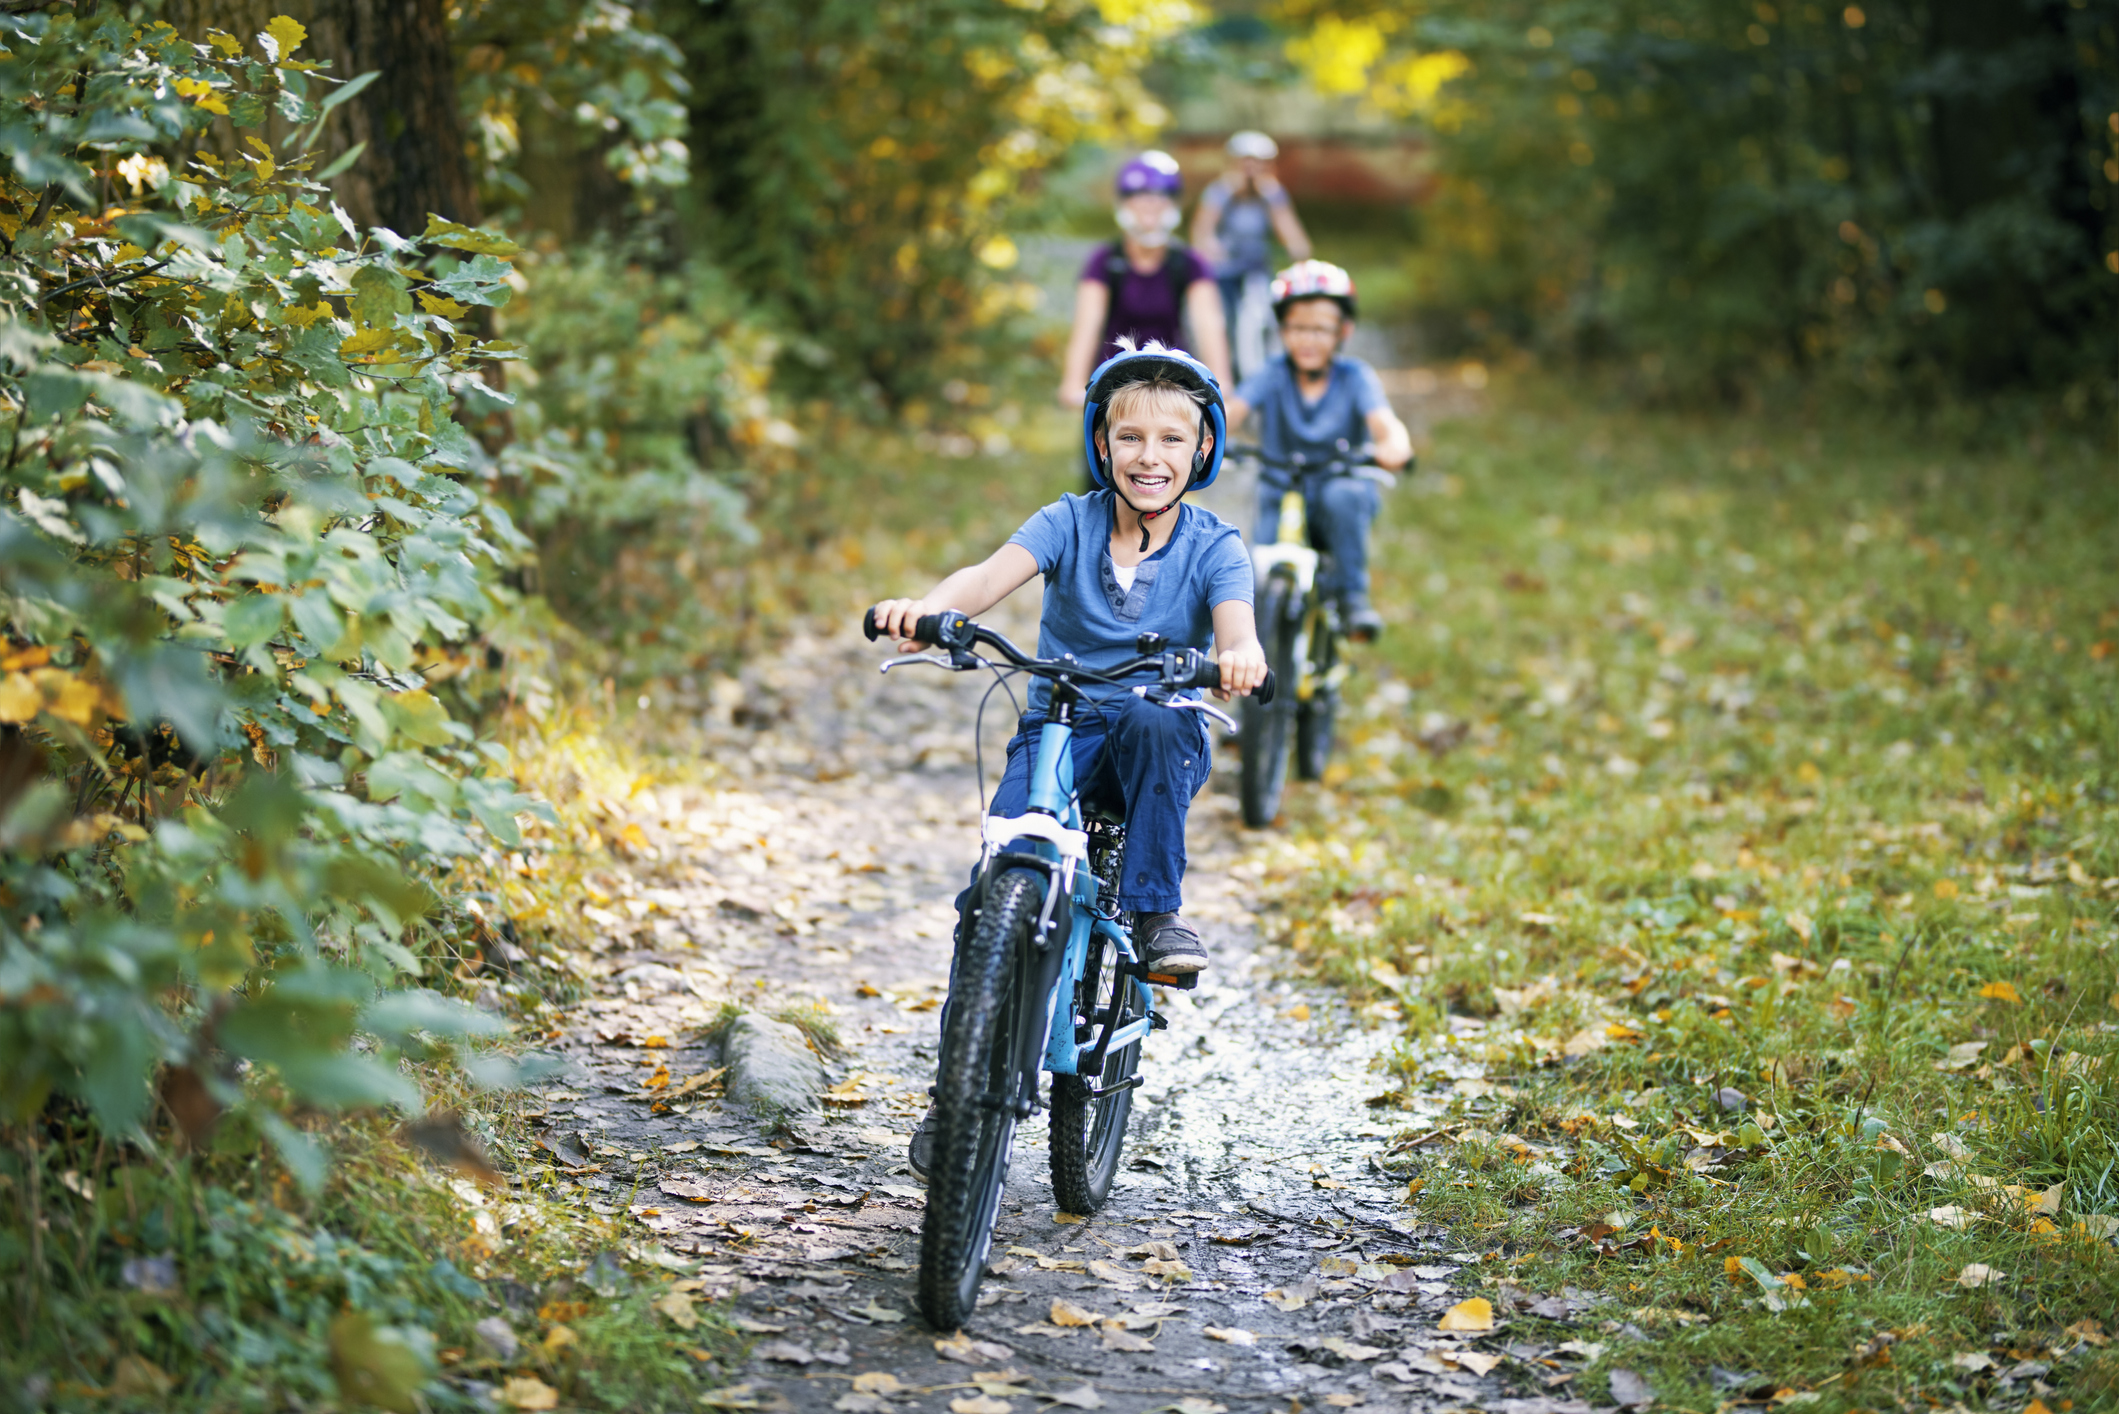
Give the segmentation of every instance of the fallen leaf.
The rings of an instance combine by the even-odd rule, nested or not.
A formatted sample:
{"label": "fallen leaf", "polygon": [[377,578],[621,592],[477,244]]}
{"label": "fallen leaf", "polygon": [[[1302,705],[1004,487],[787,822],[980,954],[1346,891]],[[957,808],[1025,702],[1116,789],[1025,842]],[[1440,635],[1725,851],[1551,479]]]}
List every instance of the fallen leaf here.
{"label": "fallen leaf", "polygon": [[1309,1020],[1311,1015],[1310,1009],[1307,1003],[1298,1003],[1283,1013],[1284,1017],[1291,1020],[1301,1022]]}
{"label": "fallen leaf", "polygon": [[1970,1372],[1976,1372],[1993,1368],[1995,1363],[1988,1354],[1981,1352],[1964,1352],[1952,1357],[1951,1363],[1954,1368]]}
{"label": "fallen leaf", "polygon": [[1600,1358],[1607,1347],[1604,1343],[1583,1341],[1576,1339],[1571,1339],[1556,1346],[1556,1353],[1569,1354],[1592,1363]]}
{"label": "fallen leaf", "polygon": [[680,1330],[689,1332],[698,1324],[698,1318],[694,1310],[694,1298],[688,1293],[672,1290],[654,1302],[652,1308],[669,1318]]}
{"label": "fallen leaf", "polygon": [[2021,999],[2013,985],[2005,981],[1996,981],[1983,986],[1979,992],[1980,997],[2001,1001],[2012,1004],[2019,1004]]}
{"label": "fallen leaf", "polygon": [[1138,1289],[1138,1274],[1113,1262],[1102,1260],[1091,1261],[1085,1268],[1078,1263],[1062,1263],[1042,1258],[1038,1264],[1042,1267],[1052,1266],[1061,1269],[1084,1270],[1091,1276],[1129,1291]]}
{"label": "fallen leaf", "polygon": [[894,1373],[886,1371],[873,1371],[856,1375],[852,1382],[852,1389],[858,1393],[878,1395],[892,1395],[906,1392],[907,1388]]}
{"label": "fallen leaf", "polygon": [[972,1364],[988,1361],[1003,1362],[1013,1358],[1013,1349],[996,1342],[978,1341],[960,1332],[949,1337],[939,1338],[934,1341],[934,1349],[941,1358]]}
{"label": "fallen leaf", "polygon": [[1178,1398],[1171,1407],[1180,1414],[1227,1414],[1227,1406],[1199,1396],[1186,1396]]}
{"label": "fallen leaf", "polygon": [[2087,1318],[2065,1328],[2065,1333],[2077,1340],[2096,1347],[2102,1347],[2110,1342],[2110,1337],[2105,1335],[2101,1322],[2093,1318]]}
{"label": "fallen leaf", "polygon": [[1610,1038],[1603,1027],[1590,1026],[1583,1028],[1563,1043],[1563,1054],[1571,1058],[1583,1056],[1601,1048],[1609,1043]]}
{"label": "fallen leaf", "polygon": [[1262,1299],[1283,1312],[1292,1312],[1305,1306],[1315,1293],[1314,1283],[1305,1282],[1293,1287],[1268,1290],[1262,1294]]}
{"label": "fallen leaf", "polygon": [[1166,1260],[1177,1260],[1180,1255],[1174,1245],[1166,1241],[1153,1241],[1125,1249],[1121,1255],[1128,1257],[1147,1258],[1154,1258]]}
{"label": "fallen leaf", "polygon": [[993,1398],[982,1394],[954,1398],[948,1403],[953,1414],[1012,1414],[1013,1406],[1006,1400]]}
{"label": "fallen leaf", "polygon": [[1219,1328],[1207,1325],[1203,1332],[1208,1338],[1238,1346],[1255,1346],[1259,1337],[1244,1328]]}
{"label": "fallen leaf", "polygon": [[1930,1209],[1925,1216],[1938,1225],[1954,1229],[1963,1229],[1976,1219],[1976,1215],[1957,1205],[1946,1205]]}
{"label": "fallen leaf", "polygon": [[1051,1402],[1085,1410],[1094,1410],[1103,1407],[1105,1401],[1091,1386],[1084,1384],[1072,1390],[1054,1393],[1048,1396]]}
{"label": "fallen leaf", "polygon": [[806,1365],[813,1362],[815,1357],[807,1347],[788,1341],[772,1341],[759,1346],[756,1352],[757,1358],[784,1363]]}
{"label": "fallen leaf", "polygon": [[1959,1286],[1970,1289],[1997,1283],[2005,1278],[2006,1274],[1988,1265],[1979,1263],[1971,1263],[1963,1267],[1955,1279]]}
{"label": "fallen leaf", "polygon": [[855,1310],[855,1314],[879,1323],[895,1323],[905,1319],[905,1313],[897,1309],[883,1306],[872,1298],[867,1305]]}
{"label": "fallen leaf", "polygon": [[2052,1186],[2035,1195],[2026,1195],[2025,1204],[2028,1210],[2047,1215],[2059,1215],[2065,1196],[2067,1186],[2064,1182]]}
{"label": "fallen leaf", "polygon": [[1806,944],[1812,941],[1815,931],[1814,921],[1804,913],[1792,910],[1785,919],[1790,929],[1798,935]]}
{"label": "fallen leaf", "polygon": [[1449,1357],[1464,1368],[1479,1376],[1484,1376],[1501,1363],[1502,1357],[1469,1350],[1452,1351]]}
{"label": "fallen leaf", "polygon": [[1143,1264],[1142,1270],[1149,1275],[1158,1277],[1168,1282],[1189,1282],[1193,1276],[1192,1269],[1181,1260],[1150,1259]]}
{"label": "fallen leaf", "polygon": [[686,1140],[678,1142],[667,1144],[661,1146],[664,1152],[680,1154],[696,1151],[700,1146],[699,1141],[693,1140]]}
{"label": "fallen leaf", "polygon": [[1093,1326],[1103,1319],[1099,1314],[1057,1296],[1052,1300],[1049,1316],[1051,1324],[1062,1327],[1074,1327]]}
{"label": "fallen leaf", "polygon": [[534,1375],[518,1375],[506,1378],[497,1396],[502,1404],[515,1409],[533,1411],[552,1410],[558,1408],[559,1392]]}
{"label": "fallen leaf", "polygon": [[2090,1237],[2108,1239],[2119,1238],[2119,1217],[2103,1214],[2081,1216],[2074,1226],[2074,1231]]}
{"label": "fallen leaf", "polygon": [[1152,1341],[1132,1333],[1115,1324],[1108,1322],[1099,1328],[1104,1349],[1133,1353],[1151,1353],[1155,1348]]}
{"label": "fallen leaf", "polygon": [[1493,1309],[1490,1302],[1482,1297],[1472,1297],[1450,1308],[1439,1321],[1437,1329],[1446,1332],[1482,1332],[1494,1329]]}
{"label": "fallen leaf", "polygon": [[849,1392],[841,1395],[832,1403],[831,1408],[841,1414],[889,1414],[893,1407],[888,1400],[878,1395],[855,1392]]}
{"label": "fallen leaf", "polygon": [[1087,1221],[1084,1216],[1061,1212],[1056,1212],[1053,1217],[1053,1221],[1060,1225],[1077,1225]]}
{"label": "fallen leaf", "polygon": [[758,1408],[760,1402],[754,1390],[747,1382],[708,1392],[700,1396],[698,1401],[702,1406],[713,1409],[734,1410],[746,1410]]}
{"label": "fallen leaf", "polygon": [[1641,1375],[1627,1368],[1617,1367],[1608,1372],[1610,1395],[1615,1403],[1628,1408],[1641,1408],[1652,1404],[1655,1396],[1652,1389]]}
{"label": "fallen leaf", "polygon": [[1934,1069],[1945,1072],[1968,1069],[1978,1064],[1981,1054],[1988,1046],[1987,1041],[1970,1041],[1950,1046],[1945,1060],[1934,1063]]}

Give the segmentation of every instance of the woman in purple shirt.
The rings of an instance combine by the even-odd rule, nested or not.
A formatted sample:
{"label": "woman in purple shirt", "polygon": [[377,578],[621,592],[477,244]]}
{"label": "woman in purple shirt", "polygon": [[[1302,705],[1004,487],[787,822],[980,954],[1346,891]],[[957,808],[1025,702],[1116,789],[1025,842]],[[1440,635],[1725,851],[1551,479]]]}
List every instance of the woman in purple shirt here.
{"label": "woman in purple shirt", "polygon": [[[1126,164],[1117,176],[1117,217],[1124,239],[1096,248],[1082,269],[1059,395],[1063,405],[1081,407],[1090,370],[1120,351],[1116,339],[1127,335],[1139,346],[1152,340],[1193,353],[1227,386],[1232,383],[1223,310],[1213,269],[1204,258],[1171,239],[1182,219],[1177,200],[1183,188],[1177,162],[1163,151],[1148,151]],[[1187,317],[1194,337],[1184,336]]]}

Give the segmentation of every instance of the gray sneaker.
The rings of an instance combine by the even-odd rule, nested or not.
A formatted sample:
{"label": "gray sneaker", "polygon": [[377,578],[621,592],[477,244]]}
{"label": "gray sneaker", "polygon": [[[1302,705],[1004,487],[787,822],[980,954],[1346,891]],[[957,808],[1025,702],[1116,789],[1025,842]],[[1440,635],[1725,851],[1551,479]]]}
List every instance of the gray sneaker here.
{"label": "gray sneaker", "polygon": [[1145,971],[1150,974],[1176,976],[1201,972],[1207,967],[1209,959],[1197,932],[1175,912],[1141,914],[1137,916],[1134,937]]}
{"label": "gray sneaker", "polygon": [[915,1175],[924,1183],[928,1179],[933,1157],[934,1138],[931,1128],[937,1108],[931,1103],[911,1136],[907,1151],[907,1160]]}

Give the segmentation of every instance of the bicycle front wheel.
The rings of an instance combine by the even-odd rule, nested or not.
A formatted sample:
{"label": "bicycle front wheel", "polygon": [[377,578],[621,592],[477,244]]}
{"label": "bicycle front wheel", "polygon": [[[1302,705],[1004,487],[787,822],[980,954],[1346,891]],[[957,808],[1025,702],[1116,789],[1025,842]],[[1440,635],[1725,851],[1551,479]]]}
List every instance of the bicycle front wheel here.
{"label": "bicycle front wheel", "polygon": [[918,1295],[923,1316],[938,1330],[958,1329],[974,1311],[1004,1184],[1016,1120],[1014,1108],[1020,1081],[1013,1044],[1018,1010],[1017,973],[1044,898],[1045,880],[1029,870],[1010,870],[991,882],[976,927],[957,961],[935,1090],[934,1145],[922,1231]]}
{"label": "bicycle front wheel", "polygon": [[1287,574],[1275,573],[1264,585],[1259,599],[1257,620],[1267,662],[1279,684],[1275,704],[1261,707],[1254,693],[1240,700],[1239,743],[1241,754],[1240,798],[1245,825],[1256,829],[1270,825],[1279,812],[1288,763],[1289,706],[1295,694],[1294,649],[1299,613],[1294,607],[1295,588]]}
{"label": "bicycle front wheel", "polygon": [[1323,777],[1334,746],[1338,692],[1334,677],[1338,644],[1327,624],[1320,624],[1313,630],[1310,675],[1314,687],[1311,696],[1300,704],[1296,724],[1295,762],[1298,779],[1314,781]]}
{"label": "bicycle front wheel", "polygon": [[[1138,1069],[1141,1045],[1137,1042],[1111,1050],[1095,1079],[1097,1094],[1082,1075],[1054,1075],[1051,1093],[1051,1171],[1056,1200],[1063,1211],[1085,1216],[1098,1210],[1109,1196],[1122,1149],[1132,1098],[1132,1087],[1126,1084]],[[1143,1013],[1135,986],[1118,971],[1122,961],[1115,948],[1093,938],[1082,978],[1077,987],[1076,1014],[1090,1021],[1082,1040],[1139,1019]]]}

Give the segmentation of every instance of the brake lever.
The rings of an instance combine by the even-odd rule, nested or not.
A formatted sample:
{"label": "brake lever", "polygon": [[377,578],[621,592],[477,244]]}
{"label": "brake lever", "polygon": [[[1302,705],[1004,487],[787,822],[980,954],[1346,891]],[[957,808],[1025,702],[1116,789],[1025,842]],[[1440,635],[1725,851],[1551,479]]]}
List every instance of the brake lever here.
{"label": "brake lever", "polygon": [[887,674],[894,667],[916,664],[926,664],[955,670],[956,665],[953,659],[947,654],[938,651],[933,653],[903,655],[884,661],[879,667],[879,672]]}
{"label": "brake lever", "polygon": [[1226,730],[1232,733],[1239,731],[1238,723],[1220,708],[1199,699],[1177,699],[1161,704],[1169,708],[1197,710],[1213,718],[1222,724]]}

